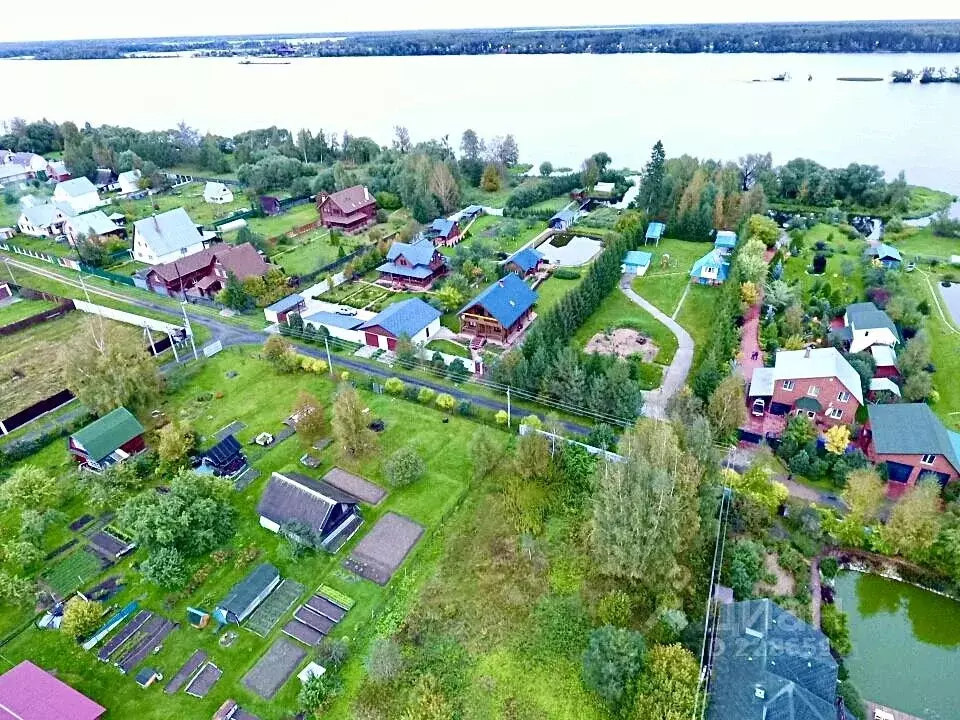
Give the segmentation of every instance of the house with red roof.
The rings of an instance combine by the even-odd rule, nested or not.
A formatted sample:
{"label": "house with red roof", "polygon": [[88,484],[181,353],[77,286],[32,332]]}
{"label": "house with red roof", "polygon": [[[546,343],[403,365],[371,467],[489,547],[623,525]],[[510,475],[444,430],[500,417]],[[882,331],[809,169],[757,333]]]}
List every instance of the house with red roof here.
{"label": "house with red roof", "polygon": [[231,272],[241,281],[251,277],[262,277],[273,267],[262,258],[252,244],[244,243],[236,246],[223,243],[219,243],[175,261],[153,266],[144,274],[147,287],[154,292],[171,296],[185,292],[189,295],[211,298],[223,289]]}
{"label": "house with red roof", "polygon": [[29,661],[25,661],[0,676],[0,720],[100,720],[107,710],[86,696]]}
{"label": "house with red roof", "polygon": [[330,194],[324,192],[318,193],[316,201],[318,210],[321,216],[321,222],[323,226],[332,229],[336,229],[346,233],[353,233],[358,232],[376,223],[377,205],[374,197],[365,186],[358,185]]}

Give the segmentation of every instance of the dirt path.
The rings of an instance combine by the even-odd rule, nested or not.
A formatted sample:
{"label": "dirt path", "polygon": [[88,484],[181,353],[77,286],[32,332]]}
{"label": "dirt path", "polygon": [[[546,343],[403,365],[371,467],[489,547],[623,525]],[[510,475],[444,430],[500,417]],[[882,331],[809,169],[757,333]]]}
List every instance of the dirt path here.
{"label": "dirt path", "polygon": [[811,599],[811,624],[815,629],[820,629],[821,623],[821,582],[819,568],[820,556],[816,556],[811,563],[811,575],[810,579]]}

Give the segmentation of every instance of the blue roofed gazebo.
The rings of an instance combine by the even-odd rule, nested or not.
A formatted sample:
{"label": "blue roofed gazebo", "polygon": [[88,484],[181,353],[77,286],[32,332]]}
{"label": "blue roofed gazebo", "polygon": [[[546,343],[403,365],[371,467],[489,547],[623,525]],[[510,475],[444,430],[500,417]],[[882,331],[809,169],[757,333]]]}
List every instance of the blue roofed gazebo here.
{"label": "blue roofed gazebo", "polygon": [[650,222],[646,231],[644,245],[651,241],[658,245],[660,240],[664,233],[666,228],[665,224],[661,222]]}

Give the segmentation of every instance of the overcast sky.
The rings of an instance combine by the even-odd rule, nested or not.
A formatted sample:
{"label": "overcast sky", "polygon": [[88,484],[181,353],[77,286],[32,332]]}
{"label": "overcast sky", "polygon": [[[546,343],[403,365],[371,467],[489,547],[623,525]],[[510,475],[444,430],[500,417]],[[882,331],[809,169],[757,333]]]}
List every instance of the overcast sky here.
{"label": "overcast sky", "polygon": [[802,3],[778,3],[767,0],[737,0],[722,3],[711,0],[676,0],[657,4],[626,0],[594,4],[577,0],[486,0],[482,3],[417,0],[284,0],[275,4],[261,0],[235,0],[226,4],[199,0],[163,0],[153,3],[82,3],[75,0],[5,0],[13,5],[0,22],[0,42],[10,41],[190,35],[220,35],[262,33],[291,33],[432,28],[637,24],[723,22],[808,21],[872,19],[929,19],[958,17],[956,0],[929,0],[919,5],[868,0],[807,0]]}

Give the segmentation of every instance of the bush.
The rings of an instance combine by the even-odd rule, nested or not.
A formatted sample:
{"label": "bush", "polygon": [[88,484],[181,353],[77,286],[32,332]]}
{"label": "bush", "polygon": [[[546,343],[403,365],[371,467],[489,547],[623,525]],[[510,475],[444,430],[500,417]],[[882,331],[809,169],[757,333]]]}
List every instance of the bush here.
{"label": "bush", "polygon": [[430,404],[434,399],[436,395],[436,392],[430,388],[423,387],[419,389],[417,396],[417,400],[422,404]]}
{"label": "bush", "polygon": [[425,463],[411,446],[405,446],[394,452],[384,465],[384,473],[389,483],[394,487],[406,487],[422,477],[426,470]]}
{"label": "bush", "polygon": [[187,578],[187,573],[183,558],[180,552],[172,547],[160,547],[152,552],[149,558],[141,564],[140,570],[145,579],[161,587],[169,589],[179,589],[185,585]]}
{"label": "bush", "polygon": [[836,578],[839,572],[839,563],[834,557],[827,557],[822,559],[819,566],[820,571],[824,578],[830,580]]}
{"label": "bush", "polygon": [[435,401],[437,408],[443,411],[448,412],[456,406],[456,400],[449,394],[444,393],[439,395],[438,395]]}
{"label": "bush", "polygon": [[506,425],[508,421],[508,413],[504,410],[499,410],[495,415],[495,420],[496,424],[501,425]]}
{"label": "bush", "polygon": [[458,413],[463,416],[468,417],[473,414],[473,410],[472,403],[468,400],[463,400],[458,403]]}
{"label": "bush", "polygon": [[65,606],[62,624],[62,630],[65,635],[75,640],[79,640],[88,636],[100,626],[103,608],[98,602],[86,600],[77,595],[67,602]]}
{"label": "bush", "polygon": [[610,625],[618,627],[625,627],[631,620],[633,609],[633,602],[629,594],[621,590],[611,590],[599,599],[597,610],[597,616],[600,623],[604,625]]}
{"label": "bush", "polygon": [[832,604],[825,604],[821,612],[821,628],[825,635],[829,638],[831,647],[839,656],[846,656],[852,651],[852,644],[850,640],[847,615]]}
{"label": "bush", "polygon": [[552,273],[552,276],[558,279],[567,280],[575,280],[581,278],[581,273],[579,269],[560,267]]}
{"label": "bush", "polygon": [[403,660],[399,645],[393,640],[389,638],[377,638],[372,645],[366,663],[366,670],[371,681],[380,684],[390,682],[399,676],[403,668]]}
{"label": "bush", "polygon": [[583,658],[583,680],[586,687],[595,692],[609,704],[616,706],[629,697],[636,679],[643,667],[646,654],[646,644],[642,635],[638,632],[608,626],[604,626],[593,631],[590,635],[589,642]]}
{"label": "bush", "polygon": [[758,543],[748,540],[742,540],[737,542],[732,553],[728,571],[728,583],[733,590],[736,598],[742,600],[750,598],[753,592],[753,586],[763,577],[763,547]]}
{"label": "bush", "polygon": [[563,658],[572,661],[579,657],[584,650],[587,643],[587,629],[589,625],[581,600],[578,596],[565,596],[551,593],[542,597],[533,612],[533,624],[530,650],[539,657],[554,658]]}
{"label": "bush", "polygon": [[388,393],[397,396],[404,394],[405,385],[403,381],[398,378],[393,377],[386,380],[384,384],[384,390]]}

